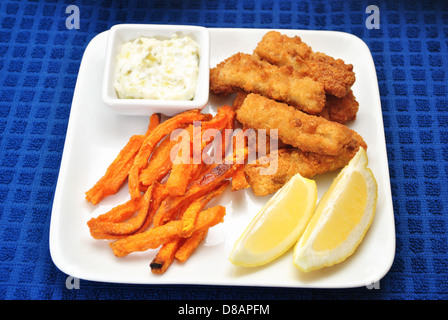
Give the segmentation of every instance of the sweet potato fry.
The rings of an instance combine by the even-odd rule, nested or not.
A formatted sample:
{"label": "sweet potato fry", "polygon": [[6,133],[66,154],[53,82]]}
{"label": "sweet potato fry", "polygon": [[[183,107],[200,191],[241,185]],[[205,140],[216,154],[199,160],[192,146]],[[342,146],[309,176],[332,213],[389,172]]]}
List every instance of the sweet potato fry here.
{"label": "sweet potato fry", "polygon": [[188,124],[193,123],[193,121],[200,121],[204,119],[204,114],[201,114],[200,110],[195,109],[183,112],[161,123],[145,138],[135,158],[131,168],[130,167],[128,182],[130,195],[132,199],[141,197],[139,186],[139,176],[143,168],[147,166],[149,158],[151,155],[156,145],[167,135],[176,129]]}
{"label": "sweet potato fry", "polygon": [[101,229],[99,225],[97,224],[92,224],[89,226],[89,230],[92,237],[93,238],[97,240],[114,240],[126,238],[129,235],[124,234],[120,235],[116,235],[110,234]]}
{"label": "sweet potato fry", "polygon": [[248,188],[250,186],[247,180],[244,168],[239,168],[241,169],[236,170],[232,177],[232,191],[236,191]]}
{"label": "sweet potato fry", "polygon": [[223,129],[227,128],[231,128],[235,125],[233,125],[236,115],[235,112],[232,107],[228,106],[229,105],[225,105],[223,106],[218,108],[217,113],[213,118],[208,121],[203,121],[201,125],[202,130],[212,129],[211,128],[220,130]]}
{"label": "sweet potato fry", "polygon": [[205,238],[208,233],[208,228],[206,228],[193,232],[191,236],[185,239],[184,243],[181,245],[175,253],[175,259],[179,261],[181,263],[185,262],[193,253],[199,245]]}
{"label": "sweet potato fry", "polygon": [[179,210],[183,208],[187,204],[204,195],[210,192],[218,186],[223,181],[231,176],[236,169],[245,164],[231,164],[223,163],[221,164],[211,165],[211,167],[199,180],[195,181],[189,186],[187,191],[184,195],[178,196],[167,197],[162,203],[154,218],[154,225],[159,226],[168,221],[175,219],[175,215],[179,213]]}
{"label": "sweet potato fry", "polygon": [[[123,257],[133,252],[144,251],[151,249],[155,249],[164,244],[174,240],[177,238],[182,227],[182,221],[170,221],[165,224],[155,227],[153,227],[144,232],[135,234],[115,241],[110,243],[113,253],[118,257]],[[223,221],[226,212],[225,207],[219,206],[213,207],[203,211],[198,215],[194,230],[195,231],[205,228],[209,228]]]}
{"label": "sweet potato fry", "polygon": [[[93,232],[91,232],[92,236],[101,234],[104,239],[108,237],[107,235],[128,235],[133,233],[141,228],[145,221],[149,211],[150,203],[153,193],[154,185],[152,185],[138,201],[138,212],[135,216],[131,217],[126,221],[113,221],[102,219],[91,219],[88,224]],[[101,231],[101,233],[95,233],[95,231]],[[136,201],[129,200],[133,203]]]}
{"label": "sweet potato fry", "polygon": [[192,173],[195,168],[193,164],[187,163],[179,163],[177,164],[173,164],[172,169],[166,183],[166,187],[169,191],[170,195],[174,196],[186,194],[185,193]]}
{"label": "sweet potato fry", "polygon": [[214,198],[222,194],[229,184],[229,181],[225,180],[216,188],[209,193],[193,201],[182,214],[181,223],[182,221],[182,228],[180,234],[181,237],[190,237],[193,231],[197,216],[202,209]]}
{"label": "sweet potato fry", "polygon": [[162,245],[157,254],[150,264],[151,272],[155,274],[163,274],[173,262],[175,258],[176,253],[179,248],[184,243],[185,239],[177,236],[174,240],[169,242]]}
{"label": "sweet potato fry", "polygon": [[120,222],[124,221],[128,219],[139,209],[140,205],[140,201],[137,199],[130,199],[124,203],[116,206],[107,212],[102,214],[95,218],[89,220],[88,224],[98,221]]}
{"label": "sweet potato fry", "polygon": [[140,201],[132,199],[128,201],[113,208],[109,211],[95,218],[90,219],[87,223],[91,236],[95,239],[114,239],[123,237],[121,236],[113,236],[104,231],[101,227],[100,223],[103,221],[107,221],[113,223],[117,223],[122,222],[132,217],[139,209]]}
{"label": "sweet potato fry", "polygon": [[191,173],[190,173],[188,185],[189,185],[194,181],[195,181],[206,171],[207,165],[203,164],[205,163],[202,163],[198,164],[192,164],[191,167],[192,165]]}
{"label": "sweet potato fry", "polygon": [[[198,158],[202,160],[202,154],[205,148],[213,142],[215,135],[209,133],[204,140],[204,134],[206,130],[213,129],[220,131],[228,128],[232,128],[236,115],[232,108],[226,105],[219,108],[217,114],[212,118],[206,121],[202,121],[201,126],[201,135],[200,137],[201,145],[200,149],[190,148],[190,155],[188,163],[182,163],[182,161],[175,161],[172,167],[167,183],[167,187],[169,190],[171,195],[181,195],[185,193],[190,179],[189,178],[196,168],[195,156],[191,153],[196,151],[200,153]],[[191,144],[194,144],[194,138],[195,130],[191,124],[188,129]],[[183,155],[178,157],[182,159]]]}
{"label": "sweet potato fry", "polygon": [[107,169],[106,172],[92,188],[86,192],[86,200],[95,205],[107,196],[115,194],[121,187],[128,176],[129,171],[138,152],[144,140],[160,123],[160,114],[153,114],[150,118],[150,122],[145,135],[135,135],[131,137],[127,143]]}
{"label": "sweet potato fry", "polygon": [[155,215],[161,203],[169,194],[169,193],[165,185],[158,182],[155,182],[149,209],[148,208],[148,213],[145,221],[139,230],[138,230],[134,233],[140,233],[146,231],[150,226],[153,222],[154,215]]}
{"label": "sweet potato fry", "polygon": [[172,162],[170,158],[170,153],[172,149],[176,144],[176,141],[170,141],[169,137],[167,137],[155,148],[147,165],[141,172],[139,179],[141,188],[150,186],[153,182],[158,181],[160,182],[170,171],[172,167]]}

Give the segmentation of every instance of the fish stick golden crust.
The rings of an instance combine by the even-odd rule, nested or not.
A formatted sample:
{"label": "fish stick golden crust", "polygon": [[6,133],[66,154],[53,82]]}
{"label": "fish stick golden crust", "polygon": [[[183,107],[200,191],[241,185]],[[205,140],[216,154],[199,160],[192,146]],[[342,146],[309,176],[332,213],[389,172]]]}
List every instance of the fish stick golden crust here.
{"label": "fish stick golden crust", "polygon": [[238,53],[223,61],[210,70],[210,88],[211,92],[217,95],[226,95],[240,90],[262,94],[275,100],[287,103],[307,113],[314,114],[321,112],[325,105],[326,99],[325,91],[323,85],[309,77],[305,77],[301,76],[290,66],[279,67],[258,59],[253,55],[242,53]]}
{"label": "fish stick golden crust", "polygon": [[348,93],[348,89],[353,85],[356,79],[352,64],[346,64],[342,59],[335,59],[323,53],[315,52],[305,43],[298,36],[294,37],[289,37],[276,31],[271,31],[266,33],[255,49],[253,54],[277,66],[291,66],[303,76],[311,78],[323,84],[326,92],[337,97],[343,97]]}
{"label": "fish stick golden crust", "polygon": [[354,95],[352,90],[350,88],[347,95],[341,98],[335,97],[336,96],[327,95],[326,105],[320,114],[318,115],[327,119],[333,121],[344,124],[348,122],[356,119],[357,113],[359,108],[359,104]]}
{"label": "fish stick golden crust", "polygon": [[301,149],[303,151],[334,155],[340,153],[346,146],[354,144],[355,140],[350,129],[344,125],[324,119],[324,118],[306,114],[284,103],[277,102],[273,100],[260,95],[251,93],[247,95],[243,102],[237,110],[237,120],[241,122],[245,127],[256,129],[278,129],[278,139],[285,143]]}
{"label": "fish stick golden crust", "polygon": [[[247,164],[245,167],[245,172],[249,183],[255,195],[260,196],[265,196],[273,193],[278,190],[296,174],[298,173],[307,178],[312,178],[318,175],[337,170],[344,167],[354,157],[360,146],[367,150],[367,146],[363,139],[358,134],[354,133],[357,143],[344,149],[340,154],[335,156],[318,154],[309,152],[304,152],[296,148],[281,149],[259,159],[254,163]],[[261,170],[271,166],[272,168],[272,161],[277,161],[277,166],[275,171],[269,174],[264,174]]]}

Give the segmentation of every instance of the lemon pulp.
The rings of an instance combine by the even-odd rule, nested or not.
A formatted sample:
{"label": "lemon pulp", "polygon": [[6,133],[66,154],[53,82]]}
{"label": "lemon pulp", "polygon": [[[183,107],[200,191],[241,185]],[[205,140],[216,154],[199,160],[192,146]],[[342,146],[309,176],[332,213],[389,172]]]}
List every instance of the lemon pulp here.
{"label": "lemon pulp", "polygon": [[298,174],[293,177],[278,191],[273,196],[252,220],[235,244],[229,258],[232,263],[236,265],[251,266],[257,266],[268,263],[281,255],[294,245],[302,234],[308,224],[316,205],[317,197],[317,187],[313,180],[306,179]]}
{"label": "lemon pulp", "polygon": [[367,166],[367,156],[364,149],[360,148],[356,155],[338,175],[318,204],[315,212],[309,224],[294,249],[294,265],[303,271],[309,271],[336,264],[344,260],[354,252],[369,228],[375,212],[377,196],[377,184],[372,172]]}

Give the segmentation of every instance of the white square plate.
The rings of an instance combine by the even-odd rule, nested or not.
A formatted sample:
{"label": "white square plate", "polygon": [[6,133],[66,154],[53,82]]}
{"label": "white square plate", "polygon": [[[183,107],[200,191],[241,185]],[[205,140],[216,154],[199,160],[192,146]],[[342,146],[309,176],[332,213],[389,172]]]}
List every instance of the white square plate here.
{"label": "white square plate", "polygon": [[[101,87],[104,64],[104,56],[108,31],[97,35],[88,45],[82,60],[74,95],[58,182],[55,194],[50,229],[50,250],[53,261],[60,270],[74,277],[93,281],[138,284],[186,284],[325,288],[341,288],[367,286],[379,281],[391,267],[395,252],[395,228],[383,123],[377,77],[371,53],[365,43],[357,37],[346,33],[327,31],[278,30],[290,36],[298,35],[316,51],[320,51],[353,64],[357,78],[353,90],[360,104],[358,119],[348,125],[363,136],[368,145],[369,165],[377,179],[379,190],[377,210],[373,223],[363,242],[349,259],[336,266],[307,274],[302,273],[292,265],[292,250],[268,265],[251,269],[236,267],[229,262],[228,256],[236,240],[252,218],[266,202],[268,197],[256,198],[250,189],[236,192],[226,191],[217,201],[228,209],[224,222],[212,228],[204,242],[185,264],[173,263],[164,275],[155,275],[151,273],[149,265],[157,250],[131,254],[123,258],[118,258],[113,255],[107,241],[95,240],[91,237],[86,223],[89,219],[105,212],[128,199],[127,188],[96,206],[91,206],[84,198],[84,194],[104,173],[106,168],[132,135],[145,132],[149,119],[145,117],[119,115],[108,108],[101,100]],[[209,29],[211,49],[210,65],[213,66],[238,51],[250,53],[268,30],[260,29]],[[231,98],[218,98],[211,95],[204,112],[216,113],[216,107],[231,102]],[[336,173],[329,173],[316,178],[320,197],[330,184]]]}

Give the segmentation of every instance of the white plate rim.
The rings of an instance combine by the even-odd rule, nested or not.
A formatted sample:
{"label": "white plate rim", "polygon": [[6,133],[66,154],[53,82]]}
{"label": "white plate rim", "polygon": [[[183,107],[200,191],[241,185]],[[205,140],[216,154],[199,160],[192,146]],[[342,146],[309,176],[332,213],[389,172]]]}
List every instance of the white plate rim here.
{"label": "white plate rim", "polygon": [[[67,265],[63,255],[64,249],[58,240],[62,235],[62,230],[58,229],[62,216],[63,206],[61,199],[66,176],[69,169],[68,162],[74,152],[73,145],[76,141],[76,130],[74,125],[79,122],[82,115],[77,112],[76,108],[71,108],[65,144],[61,161],[60,170],[54,197],[50,226],[50,255],[56,266],[63,272],[78,278],[94,281],[117,283],[152,284],[188,284],[223,285],[281,287],[338,288],[363,286],[367,284],[364,280],[344,283],[328,284],[320,282],[316,284],[312,282],[304,283],[294,283],[290,284],[270,282],[258,282],[241,280],[228,283],[223,279],[208,280],[201,282],[196,279],[180,281],[178,279],[174,281],[167,275],[153,279],[128,279],[124,281],[119,278],[112,278],[100,275],[92,276],[80,269]],[[387,176],[387,183],[383,184],[385,195],[387,199],[388,222],[394,237],[390,241],[389,254],[380,271],[376,269],[372,279],[380,280],[389,270],[393,262],[395,254],[395,236],[394,219],[389,176]],[[370,63],[369,69],[375,71],[374,63],[367,45],[359,38],[350,34],[338,31],[275,29],[290,34],[297,34],[306,36],[328,34],[345,38],[349,41],[356,41],[359,46],[364,46],[363,50],[367,50],[370,56],[365,59]],[[382,155],[383,169],[388,173],[386,148],[381,110],[381,105],[378,86],[376,85],[374,96],[378,99],[372,103],[380,107],[375,109],[377,119],[381,119],[381,127],[378,144],[385,154]],[[217,28],[209,28],[211,41],[218,34],[232,33],[238,35],[243,33],[258,34],[274,29]],[[86,53],[102,37],[109,31],[105,31],[92,39],[86,48]],[[82,84],[77,81],[74,93],[72,106],[76,106],[79,88]],[[372,81],[377,84],[376,73],[374,71]],[[84,72],[82,60],[79,73]]]}

